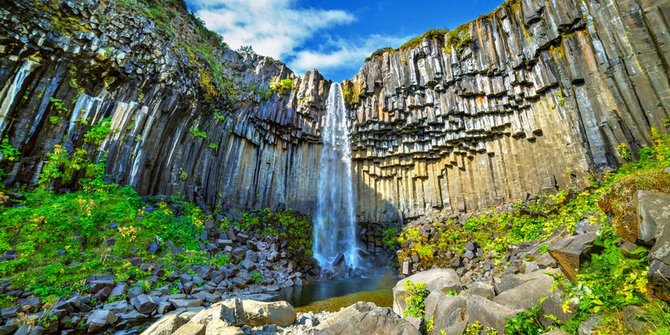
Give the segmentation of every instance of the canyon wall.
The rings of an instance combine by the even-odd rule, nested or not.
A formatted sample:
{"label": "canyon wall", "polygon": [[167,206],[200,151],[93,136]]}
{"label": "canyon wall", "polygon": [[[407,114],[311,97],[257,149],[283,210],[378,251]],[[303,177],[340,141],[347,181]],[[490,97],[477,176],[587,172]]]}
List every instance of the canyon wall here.
{"label": "canyon wall", "polygon": [[[650,127],[664,129],[663,120],[670,115],[670,34],[670,0],[507,0],[498,10],[447,34],[430,34],[397,50],[388,50],[374,55],[352,80],[342,83],[351,109],[351,134],[359,223],[396,221],[439,210],[444,213],[469,212],[568,187],[586,185],[591,174],[623,163],[615,148],[624,143],[634,153],[651,142]],[[19,185],[34,185],[48,155],[57,145],[71,152],[80,147],[97,152],[98,158],[106,157],[106,171],[111,180],[135,186],[142,194],[182,194],[203,204],[223,209],[292,208],[312,215],[315,206],[320,149],[320,130],[330,83],[314,70],[299,78],[279,62],[247,52],[234,52],[208,41],[198,21],[187,13],[181,1],[167,1],[165,6],[175,6],[167,29],[121,1],[36,1],[4,1],[0,6],[0,135],[23,153],[19,161],[0,163],[7,172],[6,182]],[[87,142],[83,135],[103,118],[111,118],[113,132],[98,146]],[[218,96],[211,83],[224,77],[231,81],[236,94]],[[272,78],[290,79],[294,89],[269,91]]]}
{"label": "canyon wall", "polygon": [[[71,152],[77,148],[98,151],[98,158],[105,156],[108,177],[118,183],[134,185],[141,194],[181,194],[200,203],[227,209],[245,209],[263,207],[278,209],[290,207],[309,214],[315,206],[320,146],[319,124],[330,84],[314,71],[299,79],[280,62],[251,53],[241,53],[210,45],[197,30],[203,27],[182,8],[171,8],[174,16],[168,26],[177,32],[171,36],[135,8],[124,6],[122,1],[5,1],[0,7],[0,134],[23,153],[19,161],[2,163],[8,173],[7,183],[30,185],[35,183],[47,156],[57,144]],[[212,87],[210,69],[198,68],[207,56],[222,64],[223,75],[233,80],[235,97],[214,99],[216,103],[207,101],[206,92]],[[112,133],[97,147],[86,143],[83,134],[104,118],[111,118]],[[272,93],[268,88],[272,77],[292,79],[294,90]],[[211,48],[205,54],[195,48]],[[200,43],[185,47],[185,43]]]}
{"label": "canyon wall", "polygon": [[450,33],[435,32],[397,50],[388,50],[373,55],[356,76],[346,84],[353,109],[352,146],[358,184],[359,221],[384,221],[399,217],[415,217],[434,211],[446,213],[474,211],[525,198],[530,194],[549,193],[561,188],[587,185],[590,175],[622,163],[616,147],[624,143],[634,153],[651,142],[650,128],[665,129],[662,121],[670,115],[670,36],[669,32],[670,0],[523,0],[508,1],[497,10]]}

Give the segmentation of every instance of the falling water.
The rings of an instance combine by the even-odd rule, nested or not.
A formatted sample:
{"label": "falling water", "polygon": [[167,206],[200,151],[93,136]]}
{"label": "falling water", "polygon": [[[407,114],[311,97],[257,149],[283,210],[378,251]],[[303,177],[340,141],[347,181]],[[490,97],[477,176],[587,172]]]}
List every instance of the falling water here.
{"label": "falling water", "polygon": [[354,198],[352,187],[352,168],[350,146],[348,135],[347,113],[340,84],[334,84],[331,88],[326,104],[325,124],[322,130],[323,148],[321,155],[318,188],[317,210],[314,225],[313,255],[322,268],[329,268],[339,254],[343,254],[347,266],[356,269],[359,265],[359,258],[356,237],[356,228]]}
{"label": "falling water", "polygon": [[9,87],[5,87],[0,94],[0,96],[4,96],[0,105],[0,135],[4,130],[7,116],[17,96],[23,85],[24,80],[25,80],[37,64],[36,62],[26,59],[15,75]]}

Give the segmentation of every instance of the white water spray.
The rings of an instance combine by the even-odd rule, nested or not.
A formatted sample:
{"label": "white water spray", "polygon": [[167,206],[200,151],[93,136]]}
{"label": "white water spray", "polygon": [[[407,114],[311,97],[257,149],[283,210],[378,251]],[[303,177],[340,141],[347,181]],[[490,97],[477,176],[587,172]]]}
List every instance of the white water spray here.
{"label": "white water spray", "polygon": [[320,172],[318,186],[317,210],[314,223],[313,252],[314,257],[322,268],[329,268],[339,254],[343,254],[347,266],[354,269],[358,267],[360,262],[356,234],[355,208],[352,181],[352,167],[350,145],[348,135],[347,112],[340,84],[334,84],[330,90],[326,105],[325,125],[322,130],[323,147],[320,160]]}
{"label": "white water spray", "polygon": [[7,116],[17,96],[23,85],[24,80],[28,77],[37,64],[37,63],[27,58],[17,72],[9,86],[4,88],[2,92],[0,92],[0,97],[2,97],[2,101],[0,104],[0,136],[3,132],[5,127]]}

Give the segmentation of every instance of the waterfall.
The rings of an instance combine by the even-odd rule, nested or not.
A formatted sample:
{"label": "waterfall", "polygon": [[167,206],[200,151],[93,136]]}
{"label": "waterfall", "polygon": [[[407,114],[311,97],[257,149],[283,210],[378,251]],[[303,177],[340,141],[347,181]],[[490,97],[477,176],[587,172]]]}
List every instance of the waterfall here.
{"label": "waterfall", "polygon": [[3,133],[7,116],[17,96],[23,85],[24,80],[25,80],[35,67],[38,64],[32,60],[26,59],[17,72],[9,86],[6,86],[0,94],[3,98],[0,107],[0,135]]}
{"label": "waterfall", "polygon": [[359,260],[356,231],[355,207],[352,180],[352,167],[350,146],[347,121],[347,112],[340,84],[332,84],[326,104],[325,124],[322,129],[323,148],[321,153],[317,200],[317,210],[314,222],[313,255],[322,268],[328,268],[332,266],[338,255],[342,254],[347,266],[356,269],[359,265]]}

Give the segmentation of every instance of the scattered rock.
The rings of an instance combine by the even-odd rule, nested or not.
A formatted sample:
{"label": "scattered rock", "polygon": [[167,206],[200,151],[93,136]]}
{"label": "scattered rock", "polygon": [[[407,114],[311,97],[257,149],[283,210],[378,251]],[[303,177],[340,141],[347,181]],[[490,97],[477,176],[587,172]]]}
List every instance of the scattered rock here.
{"label": "scattered rock", "polygon": [[174,314],[165,316],[153,324],[140,335],[170,335],[182,326],[187,323],[186,319]]}
{"label": "scattered rock", "polygon": [[351,306],[342,309],[324,321],[315,328],[316,333],[322,335],[358,335],[362,334],[369,335],[418,335],[421,333],[406,320],[402,319],[389,308],[379,307],[372,303],[359,302]]}
{"label": "scattered rock", "polygon": [[144,294],[138,296],[131,299],[131,303],[136,310],[140,313],[145,314],[149,314],[155,310],[158,304],[149,296]]}
{"label": "scattered rock", "polygon": [[118,316],[111,311],[99,309],[92,312],[88,317],[86,323],[87,328],[90,333],[94,333],[99,332],[104,329],[114,324],[118,320]]}

